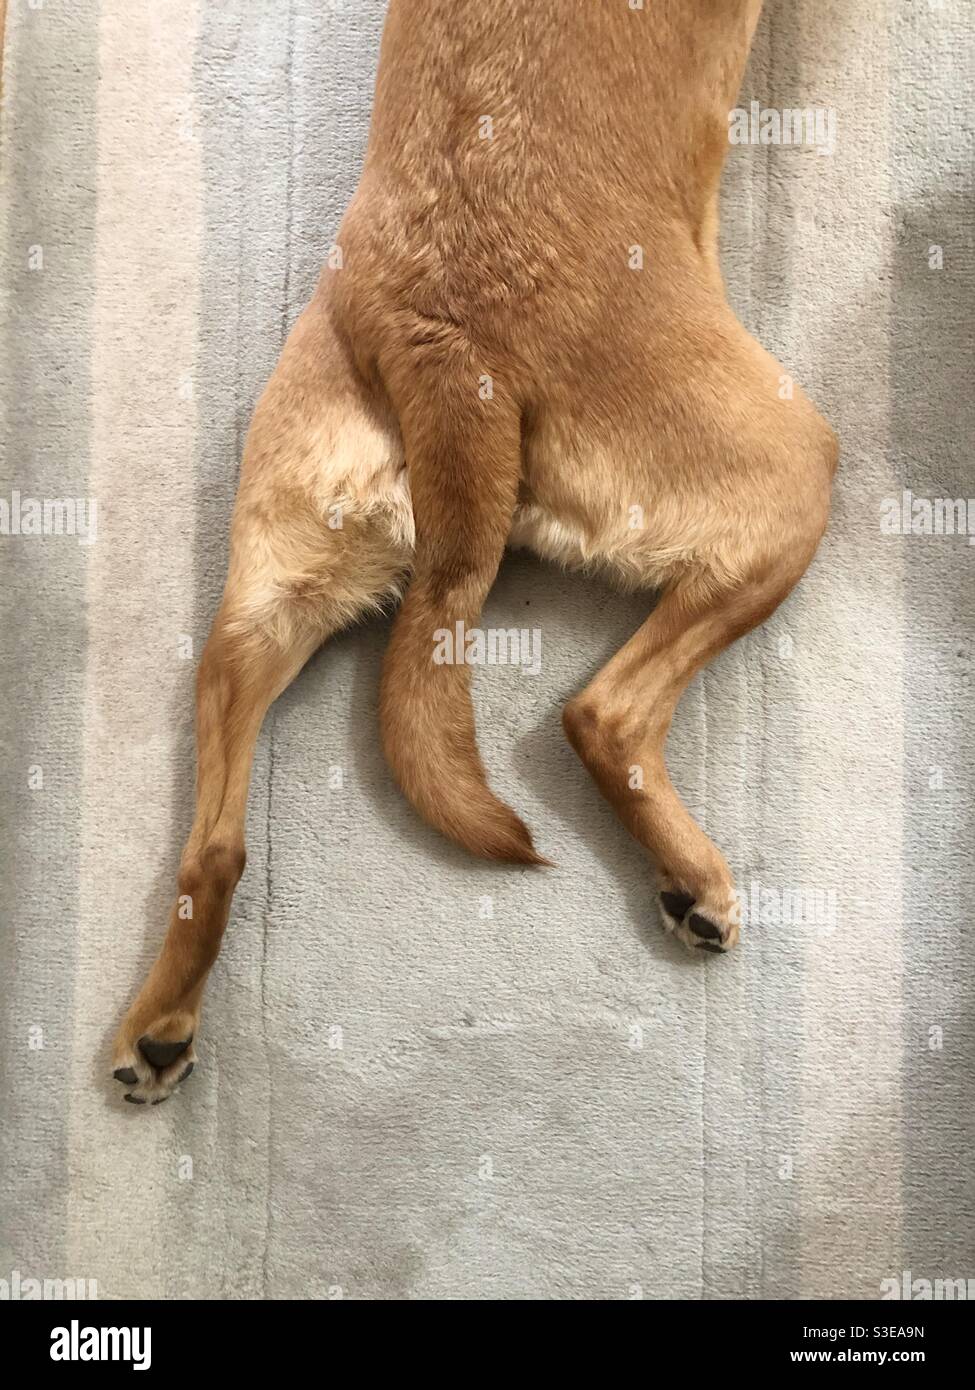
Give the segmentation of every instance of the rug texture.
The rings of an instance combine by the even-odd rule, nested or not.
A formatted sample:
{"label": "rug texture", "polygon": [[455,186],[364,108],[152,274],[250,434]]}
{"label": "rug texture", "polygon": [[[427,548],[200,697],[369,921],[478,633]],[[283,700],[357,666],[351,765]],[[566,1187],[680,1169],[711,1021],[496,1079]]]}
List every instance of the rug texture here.
{"label": "rug texture", "polygon": [[[779,612],[694,682],[669,741],[674,781],[729,858],[745,896],[744,946],[727,959],[693,960],[660,931],[648,868],[562,739],[559,707],[642,622],[649,603],[512,556],[490,597],[485,625],[539,630],[541,671],[485,667],[475,681],[482,745],[496,786],[524,815],[557,871],[482,867],[426,829],[394,789],[378,748],[375,693],[387,628],[375,622],[328,645],[274,709],[258,748],[248,823],[249,862],[208,998],[196,1076],[170,1103],[149,1112],[123,1105],[107,1076],[111,1034],[158,946],[191,809],[193,672],[220,594],[242,438],[256,398],[328,251],[362,164],[384,8],[383,0],[90,0],[37,6],[10,0],[3,71],[0,522],[2,761],[0,765],[0,1291],[28,1278],[93,1280],[99,1297],[545,1299],[878,1297],[886,1279],[975,1277],[975,901],[973,648],[975,576],[971,74],[975,58],[970,0],[772,0],[763,18],[741,99],[751,142],[730,149],[721,240],[730,296],[743,319],[818,402],[844,446],[831,529],[805,581]],[[82,534],[16,534],[32,503],[75,498]],[[800,144],[761,143],[783,108],[819,113]],[[964,501],[937,533],[938,498]]]}

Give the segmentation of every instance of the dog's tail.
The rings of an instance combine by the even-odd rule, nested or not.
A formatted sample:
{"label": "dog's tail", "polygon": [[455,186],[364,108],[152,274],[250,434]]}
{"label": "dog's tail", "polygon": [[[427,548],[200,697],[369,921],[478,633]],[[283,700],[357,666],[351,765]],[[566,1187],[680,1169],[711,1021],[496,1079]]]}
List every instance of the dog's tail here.
{"label": "dog's tail", "polygon": [[481,399],[476,375],[471,383],[455,383],[445,372],[427,394],[418,379],[411,382],[410,399],[400,413],[416,528],[415,573],[392,631],[383,673],[380,714],[385,755],[405,795],[429,823],[472,852],[486,858],[530,864],[547,863],[535,852],[529,830],[514,812],[491,792],[477,746],[469,673],[462,641],[457,651],[458,624],[474,628],[502,558],[515,507],[520,473],[520,415],[514,403],[501,398]]}

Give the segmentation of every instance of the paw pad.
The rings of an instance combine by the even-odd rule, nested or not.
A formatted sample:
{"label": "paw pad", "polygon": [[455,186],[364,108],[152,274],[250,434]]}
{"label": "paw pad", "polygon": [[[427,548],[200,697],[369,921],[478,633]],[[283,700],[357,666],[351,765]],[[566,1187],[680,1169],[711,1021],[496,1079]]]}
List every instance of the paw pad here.
{"label": "paw pad", "polygon": [[133,1049],[131,1045],[120,1049],[122,1061],[126,1054],[133,1059],[132,1064],[119,1066],[113,1072],[114,1079],[126,1088],[134,1087],[122,1097],[127,1103],[137,1105],[159,1105],[193,1073],[196,1058],[187,1054],[193,1042],[192,1032],[185,1040],[163,1041],[146,1032],[139,1038]]}
{"label": "paw pad", "polygon": [[188,1049],[192,1041],[192,1036],[183,1041],[173,1042],[165,1042],[157,1041],[145,1034],[138,1042],[139,1049],[146,1061],[152,1066],[161,1070],[169,1066]]}
{"label": "paw pad", "polygon": [[688,923],[690,930],[698,937],[705,941],[720,941],[722,934],[720,928],[707,918],[696,912],[691,914]]}
{"label": "paw pad", "polygon": [[683,918],[694,905],[695,899],[686,893],[680,892],[665,891],[660,894],[662,904],[669,915],[679,921]]}
{"label": "paw pad", "polygon": [[721,925],[721,913],[716,914],[719,920],[714,920],[702,910],[696,910],[698,899],[686,891],[670,888],[660,892],[660,900],[665,916],[665,927],[688,947],[707,951],[716,954],[725,954],[736,944],[738,933],[735,924]]}

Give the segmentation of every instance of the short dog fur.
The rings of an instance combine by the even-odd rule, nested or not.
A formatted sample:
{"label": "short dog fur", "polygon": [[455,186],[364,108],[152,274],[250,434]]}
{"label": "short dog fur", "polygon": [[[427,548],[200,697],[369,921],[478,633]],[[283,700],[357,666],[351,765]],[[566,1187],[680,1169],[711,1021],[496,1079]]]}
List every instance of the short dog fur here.
{"label": "short dog fur", "polygon": [[725,860],[681,804],[665,770],[664,742],[680,693],[708,660],[770,615],[806,570],[826,524],[838,449],[832,432],[799,389],[782,399],[783,369],[743,328],[727,305],[717,255],[718,189],[734,105],[762,0],[653,0],[640,10],[624,0],[392,0],[384,34],[371,133],[362,179],[312,301],[298,319],[255,412],[244,454],[226,588],[197,676],[197,815],[180,865],[178,895],[193,902],[191,918],[175,904],[164,946],[118,1033],[112,1066],[131,1103],[159,1103],[190,1073],[205,981],[217,955],[244,860],[245,809],[253,750],[266,711],[323,641],[364,614],[402,596],[385,663],[380,700],[383,748],[402,790],[425,819],[478,856],[540,865],[528,828],[489,788],[476,743],[467,665],[433,662],[434,633],[460,621],[474,627],[507,545],[663,593],[644,625],[564,711],[569,742],[656,868],[665,926],[695,951],[726,952],[738,939],[733,880]]}

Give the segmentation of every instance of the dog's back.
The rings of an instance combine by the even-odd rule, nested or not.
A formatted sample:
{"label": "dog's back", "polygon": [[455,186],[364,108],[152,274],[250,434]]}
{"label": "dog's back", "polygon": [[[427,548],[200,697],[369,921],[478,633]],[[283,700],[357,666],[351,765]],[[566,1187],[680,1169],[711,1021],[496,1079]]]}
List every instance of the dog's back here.
{"label": "dog's back", "polygon": [[520,309],[536,315],[557,295],[560,311],[585,314],[592,298],[633,301],[635,282],[626,276],[628,247],[638,243],[646,249],[644,287],[665,294],[682,267],[699,274],[700,253],[712,253],[716,231],[716,193],[729,141],[727,115],[741,79],[761,0],[656,0],[639,10],[620,0],[566,4],[558,0],[495,0],[489,5],[451,0],[393,0],[387,20],[364,178],[340,236],[349,268],[389,304],[456,321],[472,334],[503,332]]}

